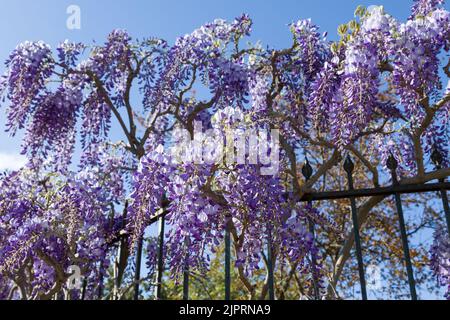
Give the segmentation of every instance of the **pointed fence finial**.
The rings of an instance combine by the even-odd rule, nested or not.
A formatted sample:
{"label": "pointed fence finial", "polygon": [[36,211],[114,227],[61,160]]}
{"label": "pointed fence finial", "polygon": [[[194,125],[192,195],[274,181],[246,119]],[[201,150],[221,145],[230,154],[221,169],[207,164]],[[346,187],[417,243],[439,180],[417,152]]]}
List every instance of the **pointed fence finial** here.
{"label": "pointed fence finial", "polygon": [[442,154],[441,154],[436,146],[434,146],[433,149],[433,151],[431,155],[431,159],[436,166],[440,166],[442,163],[443,159]]}
{"label": "pointed fence finial", "polygon": [[386,163],[388,169],[392,170],[390,171],[395,171],[398,167],[398,163],[393,154],[391,152],[390,155]]}
{"label": "pointed fence finial", "polygon": [[350,156],[351,155],[348,155],[344,163],[344,169],[348,174],[352,174],[354,170],[355,166]]}
{"label": "pointed fence finial", "polygon": [[308,180],[312,177],[313,171],[313,169],[307,157],[306,156],[306,160],[304,165],[302,169],[302,173],[306,180]]}

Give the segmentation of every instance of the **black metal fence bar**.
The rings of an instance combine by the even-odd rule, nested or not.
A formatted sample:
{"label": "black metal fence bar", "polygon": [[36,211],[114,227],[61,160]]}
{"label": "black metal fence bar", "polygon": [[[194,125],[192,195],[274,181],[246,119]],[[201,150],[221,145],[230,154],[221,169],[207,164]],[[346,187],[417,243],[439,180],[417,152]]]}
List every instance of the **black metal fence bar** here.
{"label": "black metal fence bar", "polygon": [[[413,300],[417,300],[417,296],[415,282],[410,254],[409,248],[406,228],[403,211],[402,205],[401,198],[399,193],[394,193],[395,200],[396,204],[397,212],[399,219],[400,228],[402,244],[404,253],[404,259],[406,266],[411,298]],[[398,185],[398,180],[396,170],[397,170],[398,164],[395,158],[391,155],[387,162],[387,166],[391,171],[393,185]]]}
{"label": "black metal fence bar", "polygon": [[[358,217],[357,210],[356,201],[354,197],[350,197],[352,218],[354,235],[355,241],[355,247],[358,265],[359,276],[361,291],[362,299],[367,301],[367,295],[366,284],[362,251],[361,241],[360,237]],[[354,189],[353,181],[353,177],[354,165],[349,155],[344,164],[344,168],[347,174],[348,182],[348,186],[350,191]]]}
{"label": "black metal fence bar", "polygon": [[[444,211],[447,225],[447,230],[449,238],[450,236],[450,210],[448,198],[446,188],[445,190],[444,188],[440,190],[441,197],[443,204]],[[435,163],[436,167],[437,170],[441,169],[443,160],[443,158],[441,154],[436,147],[434,150],[432,153],[431,158],[434,163]],[[445,183],[445,179],[441,179],[439,183]]]}
{"label": "black metal fence bar", "polygon": [[136,270],[135,269],[134,289],[134,300],[139,300],[140,281],[141,265],[142,259],[143,241],[143,237],[141,237],[138,242],[136,256],[135,262],[135,266]]}
{"label": "black metal fence bar", "polygon": [[227,221],[227,225],[225,231],[225,300],[229,301],[230,299],[231,301],[231,238],[229,226],[229,224]]}
{"label": "black metal fence bar", "polygon": [[[314,294],[315,301],[320,299],[320,294],[318,285],[318,281],[316,272],[316,268],[317,264],[316,257],[314,253],[311,253],[312,278]],[[313,170],[307,158],[306,161],[302,169],[302,173],[304,176],[307,183],[312,176]],[[312,220],[308,218],[309,230],[312,236],[312,240],[314,244],[315,241],[315,226]],[[312,206],[312,201],[308,201],[308,205]]]}
{"label": "black metal fence bar", "polygon": [[269,300],[275,300],[274,276],[273,256],[272,239],[272,233],[270,225],[269,227],[268,233],[267,250],[268,250],[267,255],[268,280],[268,284]]}
{"label": "black metal fence bar", "polygon": [[[189,268],[188,257],[188,253],[187,253],[185,258],[185,262],[183,274],[183,300],[189,300]],[[188,248],[189,244],[189,238],[187,237],[186,236],[185,243],[186,248]],[[188,252],[188,250],[185,251]]]}
{"label": "black metal fence bar", "polygon": [[156,299],[158,300],[162,299],[162,281],[164,269],[164,245],[165,215],[162,215],[159,219],[159,233],[158,238],[159,236],[158,259],[158,263],[156,277]]}

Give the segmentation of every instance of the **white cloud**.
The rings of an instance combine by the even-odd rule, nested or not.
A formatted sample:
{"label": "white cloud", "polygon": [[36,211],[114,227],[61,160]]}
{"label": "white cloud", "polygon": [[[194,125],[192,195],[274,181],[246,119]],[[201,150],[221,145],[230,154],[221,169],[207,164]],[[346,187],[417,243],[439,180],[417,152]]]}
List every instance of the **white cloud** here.
{"label": "white cloud", "polygon": [[9,153],[4,153],[0,152],[0,171],[9,170],[18,170],[24,166],[25,166],[26,162],[27,162],[25,157],[21,155]]}

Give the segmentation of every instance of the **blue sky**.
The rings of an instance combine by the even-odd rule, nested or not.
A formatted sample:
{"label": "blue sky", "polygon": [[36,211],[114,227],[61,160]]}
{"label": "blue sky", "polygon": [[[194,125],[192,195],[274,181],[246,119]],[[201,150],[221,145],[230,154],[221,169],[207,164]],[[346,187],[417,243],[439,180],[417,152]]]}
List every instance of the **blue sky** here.
{"label": "blue sky", "polygon": [[[253,33],[250,40],[254,42],[260,40],[263,44],[278,48],[290,46],[292,38],[287,24],[300,19],[310,18],[324,31],[328,31],[330,39],[337,39],[337,26],[352,19],[355,8],[359,5],[384,5],[387,12],[402,21],[409,17],[412,0],[276,0],[221,0],[217,1],[195,0],[98,0],[94,1],[90,0],[17,0],[11,1],[1,0],[0,21],[0,73],[5,72],[3,63],[17,44],[27,40],[42,40],[54,47],[61,41],[66,39],[88,43],[95,41],[102,42],[110,31],[117,28],[127,29],[134,38],[154,36],[166,39],[171,43],[179,36],[190,32],[204,23],[216,18],[231,19],[243,13],[248,13],[254,21]],[[11,138],[4,131],[5,115],[4,108],[0,107],[0,171],[8,167],[14,169],[22,163],[21,158],[17,156],[20,151],[20,137]],[[81,10],[81,30],[70,30],[65,26],[68,15],[65,10],[71,5],[78,5]],[[118,132],[113,133],[119,137]]]}

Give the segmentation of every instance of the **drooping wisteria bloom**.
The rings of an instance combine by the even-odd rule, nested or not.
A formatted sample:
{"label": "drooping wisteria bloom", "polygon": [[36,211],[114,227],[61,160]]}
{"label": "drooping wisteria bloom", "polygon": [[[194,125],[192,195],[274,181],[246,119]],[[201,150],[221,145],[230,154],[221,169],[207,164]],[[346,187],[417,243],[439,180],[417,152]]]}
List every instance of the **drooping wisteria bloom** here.
{"label": "drooping wisteria bloom", "polygon": [[7,97],[11,102],[11,106],[9,110],[7,127],[14,134],[19,128],[23,128],[30,112],[34,110],[35,103],[41,90],[45,89],[45,82],[51,75],[54,66],[52,62],[50,46],[42,42],[25,42],[17,47],[12,53],[6,63],[8,70],[5,81],[7,84]]}
{"label": "drooping wisteria bloom", "polygon": [[306,20],[301,20],[290,25],[292,34],[293,33],[295,41],[297,45],[298,60],[296,61],[296,65],[298,65],[300,73],[303,73],[306,82],[309,82],[322,67],[325,61],[329,58],[330,52],[329,44],[325,40],[323,36],[318,31],[318,27],[312,23],[310,19]]}
{"label": "drooping wisteria bloom", "polygon": [[108,250],[108,240],[111,236],[109,203],[101,184],[92,173],[81,173],[69,178],[39,177],[31,172],[23,171],[2,176],[1,180],[0,205],[1,210],[0,225],[2,245],[1,249],[0,270],[3,275],[11,275],[11,281],[28,281],[30,287],[22,288],[21,299],[48,299],[66,287],[69,274],[69,267],[75,265],[79,267],[84,275],[94,284],[98,283],[98,271],[100,266],[107,267],[109,263]]}
{"label": "drooping wisteria bloom", "polygon": [[413,16],[425,16],[435,9],[440,5],[444,4],[444,0],[414,0],[414,3],[415,2],[413,6],[412,11]]}
{"label": "drooping wisteria bloom", "polygon": [[149,220],[153,217],[157,215],[157,211],[163,208],[163,201],[165,197],[165,193],[174,168],[171,164],[172,161],[169,156],[164,153],[164,148],[161,144],[152,152],[142,159],[138,170],[134,176],[134,191],[131,196],[132,202],[128,218],[130,222],[128,227],[132,235],[130,242],[132,246],[136,244],[138,240],[142,237]]}

